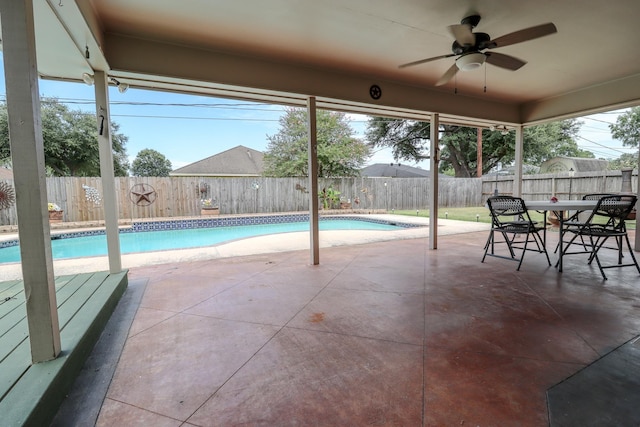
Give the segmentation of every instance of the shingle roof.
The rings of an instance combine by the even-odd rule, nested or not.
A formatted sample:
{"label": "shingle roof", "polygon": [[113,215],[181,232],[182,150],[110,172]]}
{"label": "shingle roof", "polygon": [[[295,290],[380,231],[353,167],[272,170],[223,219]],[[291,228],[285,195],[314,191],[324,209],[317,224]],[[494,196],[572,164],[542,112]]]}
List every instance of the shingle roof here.
{"label": "shingle roof", "polygon": [[411,178],[419,178],[430,177],[430,171],[423,169],[395,163],[378,163],[366,167],[361,170],[361,176],[366,177],[388,177]]}
{"label": "shingle roof", "polygon": [[236,176],[261,176],[264,168],[263,163],[264,153],[241,145],[206,158],[174,170],[169,174],[172,176],[225,176],[229,177]]}
{"label": "shingle roof", "polygon": [[572,169],[576,172],[580,172],[603,171],[607,169],[608,161],[600,159],[568,157],[560,156],[545,160],[540,167],[540,173],[545,173],[568,172]]}

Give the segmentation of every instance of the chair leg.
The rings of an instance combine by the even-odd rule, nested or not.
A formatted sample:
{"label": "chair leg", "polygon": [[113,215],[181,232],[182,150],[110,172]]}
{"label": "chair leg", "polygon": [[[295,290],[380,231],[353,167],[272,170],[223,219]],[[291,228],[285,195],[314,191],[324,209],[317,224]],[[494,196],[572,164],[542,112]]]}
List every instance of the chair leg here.
{"label": "chair leg", "polygon": [[529,240],[529,232],[528,234],[527,232],[524,246],[520,259],[517,269],[517,271],[519,271],[526,253]]}
{"label": "chair leg", "polygon": [[[535,240],[536,236],[541,240],[542,244],[542,248],[541,252],[545,252],[544,253],[548,262],[548,265],[551,266],[551,264],[549,256],[545,246],[544,243],[540,237],[537,233],[534,234],[534,238]],[[540,250],[540,245],[539,248]]]}
{"label": "chair leg", "polygon": [[639,273],[640,273],[640,267],[634,254],[634,252],[632,248],[627,234],[625,234],[624,237],[626,241],[631,257],[636,268]]}
{"label": "chair leg", "polygon": [[484,248],[484,253],[481,262],[483,263],[485,260],[487,253],[490,245],[492,249],[492,255],[494,252],[493,242],[494,236],[494,229],[490,230],[490,233]]}

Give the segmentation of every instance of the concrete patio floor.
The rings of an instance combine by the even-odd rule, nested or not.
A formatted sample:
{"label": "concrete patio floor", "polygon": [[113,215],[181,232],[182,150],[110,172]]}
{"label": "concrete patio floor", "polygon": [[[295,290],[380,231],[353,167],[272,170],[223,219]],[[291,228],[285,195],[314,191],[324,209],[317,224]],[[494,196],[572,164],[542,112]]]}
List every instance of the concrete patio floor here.
{"label": "concrete patio floor", "polygon": [[[564,413],[550,420],[546,391],[640,334],[640,275],[632,268],[608,270],[609,281],[603,281],[596,267],[587,266],[582,256],[566,257],[564,274],[547,265],[542,255],[529,252],[519,273],[514,262],[492,258],[481,264],[482,249],[487,231],[441,236],[437,251],[429,251],[426,237],[322,249],[319,267],[309,265],[309,251],[293,251],[153,265],[130,269],[129,282],[141,284],[140,298],[129,306],[131,327],[113,314],[125,335],[122,349],[115,345],[106,350],[115,368],[113,375],[104,372],[106,397],[91,408],[99,426],[255,426],[349,426],[372,425],[434,426],[481,426],[614,425],[577,423],[579,416]],[[616,407],[616,393],[610,390],[595,397],[632,425],[638,406],[629,392],[630,409]],[[98,381],[78,385],[66,404],[76,407]],[[78,422],[79,412],[63,408],[54,425],[87,425]],[[571,405],[596,423],[597,418],[587,412],[593,405],[588,401],[571,401]],[[555,233],[549,233],[549,247],[555,247]]]}

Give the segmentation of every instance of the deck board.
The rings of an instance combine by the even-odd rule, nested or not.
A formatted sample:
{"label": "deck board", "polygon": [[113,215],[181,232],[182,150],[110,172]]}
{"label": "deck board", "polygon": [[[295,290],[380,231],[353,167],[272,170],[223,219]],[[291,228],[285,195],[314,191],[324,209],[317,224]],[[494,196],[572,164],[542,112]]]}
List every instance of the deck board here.
{"label": "deck board", "polygon": [[24,285],[22,281],[0,282],[0,367],[0,412],[8,425],[46,425],[48,418],[52,417],[65,393],[64,388],[70,386],[114,308],[127,285],[127,271],[116,274],[98,272],[56,277],[55,283],[62,351],[59,357],[52,361],[32,365],[26,313]]}

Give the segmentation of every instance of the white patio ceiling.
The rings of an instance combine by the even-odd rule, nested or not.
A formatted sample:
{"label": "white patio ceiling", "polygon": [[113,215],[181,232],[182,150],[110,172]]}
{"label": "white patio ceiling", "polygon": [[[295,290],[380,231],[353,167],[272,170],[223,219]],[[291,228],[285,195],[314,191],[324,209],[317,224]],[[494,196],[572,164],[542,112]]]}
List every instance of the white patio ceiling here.
{"label": "white patio ceiling", "polygon": [[[640,104],[640,57],[635,50],[640,43],[640,3],[636,0],[539,0],[535,1],[365,0],[241,0],[193,0],[189,1],[131,0],[35,0],[38,65],[42,77],[80,81],[82,72],[98,69],[132,86],[303,105],[307,96],[316,96],[320,107],[429,119],[428,113],[439,112],[443,121],[477,124],[528,124]],[[485,32],[494,38],[528,27],[553,21],[558,30],[556,34],[494,50],[528,62],[518,71],[508,71],[491,65],[469,72],[459,72],[456,80],[436,88],[435,83],[454,62],[454,57],[399,70],[399,64],[450,53],[453,38],[446,27],[473,13],[483,16],[475,32]],[[370,86],[379,85],[383,94],[377,101],[370,96]]]}

